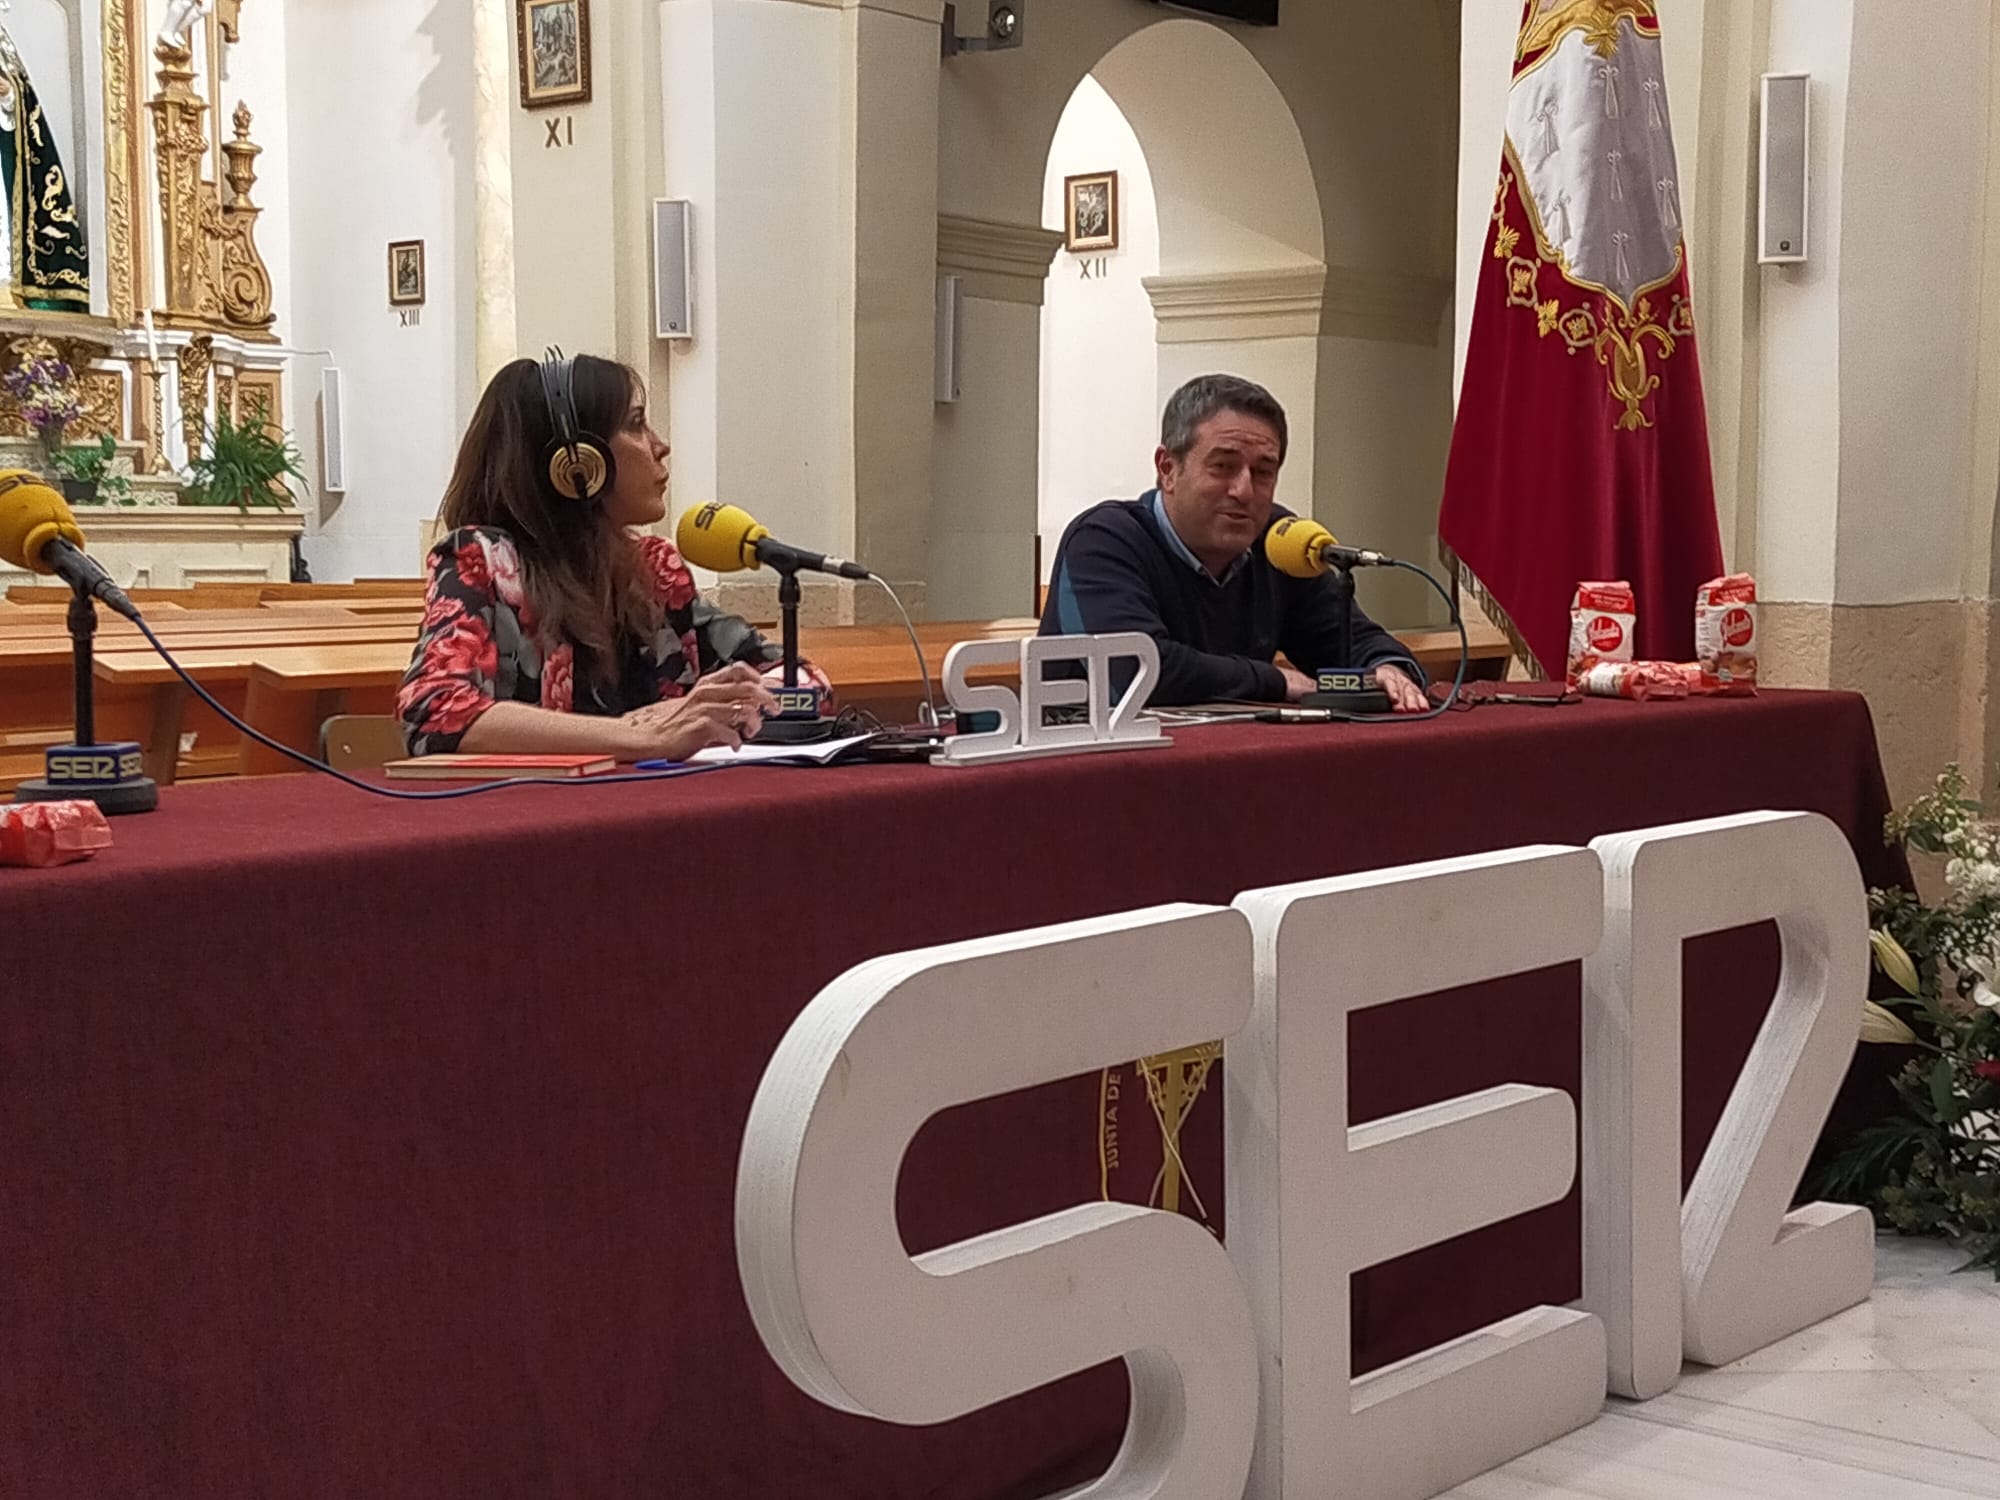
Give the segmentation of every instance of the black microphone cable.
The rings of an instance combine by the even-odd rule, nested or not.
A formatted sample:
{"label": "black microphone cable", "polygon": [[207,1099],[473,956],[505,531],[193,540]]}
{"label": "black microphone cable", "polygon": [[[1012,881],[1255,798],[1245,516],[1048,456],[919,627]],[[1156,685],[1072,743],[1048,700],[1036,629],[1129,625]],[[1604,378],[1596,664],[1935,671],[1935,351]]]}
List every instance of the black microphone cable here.
{"label": "black microphone cable", "polygon": [[158,654],[184,685],[213,711],[253,741],[313,771],[321,772],[355,789],[392,800],[429,802],[450,800],[527,787],[595,787],[669,781],[732,768],[732,763],[684,766],[676,769],[570,778],[512,778],[445,790],[418,791],[389,788],[362,779],[265,735],[228,710],[179,663],[136,610],[129,617]]}
{"label": "black microphone cable", "polygon": [[1439,581],[1426,570],[1396,559],[1385,559],[1388,565],[1413,573],[1425,580],[1445,601],[1451,622],[1459,635],[1460,653],[1458,669],[1450,691],[1442,702],[1422,714],[1334,714],[1335,722],[1417,724],[1433,720],[1450,711],[1462,695],[1469,672],[1470,657],[1469,634],[1458,603]]}

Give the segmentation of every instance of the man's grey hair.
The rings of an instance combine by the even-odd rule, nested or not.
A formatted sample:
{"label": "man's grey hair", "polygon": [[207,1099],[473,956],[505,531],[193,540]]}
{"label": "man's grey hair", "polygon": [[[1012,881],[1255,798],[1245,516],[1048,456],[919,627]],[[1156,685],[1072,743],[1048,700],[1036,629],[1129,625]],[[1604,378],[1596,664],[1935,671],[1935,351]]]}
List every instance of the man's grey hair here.
{"label": "man's grey hair", "polygon": [[1272,426],[1278,437],[1281,463],[1288,448],[1288,422],[1282,405],[1262,386],[1236,376],[1211,374],[1187,382],[1169,399],[1163,419],[1161,444],[1177,459],[1185,459],[1193,447],[1200,427],[1219,413],[1230,412],[1255,418]]}

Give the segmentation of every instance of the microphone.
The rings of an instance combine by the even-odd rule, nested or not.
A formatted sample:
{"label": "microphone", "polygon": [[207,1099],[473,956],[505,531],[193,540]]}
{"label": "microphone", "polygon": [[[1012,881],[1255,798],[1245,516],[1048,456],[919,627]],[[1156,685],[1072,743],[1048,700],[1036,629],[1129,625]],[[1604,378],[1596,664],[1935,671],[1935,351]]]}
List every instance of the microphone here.
{"label": "microphone", "polygon": [[873,579],[873,573],[854,562],[793,547],[773,539],[769,531],[738,507],[711,502],[685,513],[677,526],[676,545],[686,561],[718,573],[769,566],[782,572],[814,571],[859,581]]}
{"label": "microphone", "polygon": [[137,608],[99,565],[82,550],[84,537],[64,499],[34,474],[21,470],[0,471],[0,558],[31,571],[60,577],[80,595],[96,598],[123,617],[138,620]]}
{"label": "microphone", "polygon": [[1349,569],[1396,566],[1396,560],[1378,552],[1342,546],[1329,530],[1309,518],[1289,517],[1278,522],[1266,535],[1265,550],[1268,561],[1281,573],[1294,578],[1307,579],[1323,575],[1334,568]]}

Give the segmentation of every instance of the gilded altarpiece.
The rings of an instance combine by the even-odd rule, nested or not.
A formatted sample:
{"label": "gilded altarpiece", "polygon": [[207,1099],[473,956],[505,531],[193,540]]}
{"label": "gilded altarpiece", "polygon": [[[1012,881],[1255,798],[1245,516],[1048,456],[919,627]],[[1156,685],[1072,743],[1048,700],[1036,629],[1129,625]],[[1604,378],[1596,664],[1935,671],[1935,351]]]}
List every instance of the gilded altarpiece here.
{"label": "gilded altarpiece", "polygon": [[[103,183],[102,214],[86,231],[102,241],[101,286],[93,289],[90,312],[38,312],[0,295],[0,369],[53,352],[75,370],[86,413],[67,433],[84,438],[106,433],[137,447],[133,465],[139,473],[164,473],[170,434],[181,460],[195,448],[217,395],[237,408],[246,392],[258,395],[278,422],[285,408],[282,363],[273,334],[273,284],[255,237],[260,211],[254,200],[258,146],[248,100],[226,107],[221,91],[223,49],[239,40],[244,0],[216,0],[205,13],[189,0],[170,0],[159,35],[145,0],[76,0],[84,32],[100,31],[102,96],[101,119],[85,169]],[[0,436],[23,437],[27,431],[12,403],[0,394]]]}

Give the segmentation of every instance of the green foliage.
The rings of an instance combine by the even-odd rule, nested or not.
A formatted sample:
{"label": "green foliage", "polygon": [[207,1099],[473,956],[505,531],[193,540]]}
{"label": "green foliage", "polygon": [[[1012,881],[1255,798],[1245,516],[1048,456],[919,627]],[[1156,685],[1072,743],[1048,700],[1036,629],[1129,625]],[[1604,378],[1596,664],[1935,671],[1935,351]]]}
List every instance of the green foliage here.
{"label": "green foliage", "polygon": [[96,483],[99,501],[124,505],[137,504],[129,479],[111,468],[116,458],[116,444],[109,435],[104,435],[95,443],[66,445],[55,452],[50,459],[51,466],[62,479]]}
{"label": "green foliage", "polygon": [[1968,791],[1957,765],[1940,775],[1936,788],[1887,820],[1886,835],[1911,849],[1944,858],[1946,895],[1934,905],[1903,889],[1869,892],[1876,966],[1904,992],[1881,1001],[1908,1021],[1917,1051],[1893,1079],[1902,1113],[1860,1132],[1828,1165],[1814,1186],[1824,1196],[1870,1204],[1879,1221],[1904,1233],[1942,1236],[2000,1279],[2000,990],[2000,838]]}
{"label": "green foliage", "polygon": [[306,483],[300,455],[287,436],[269,426],[265,408],[260,404],[247,411],[241,424],[232,420],[227,412],[219,411],[207,432],[205,451],[192,461],[182,503],[193,505],[282,508],[293,504]]}

